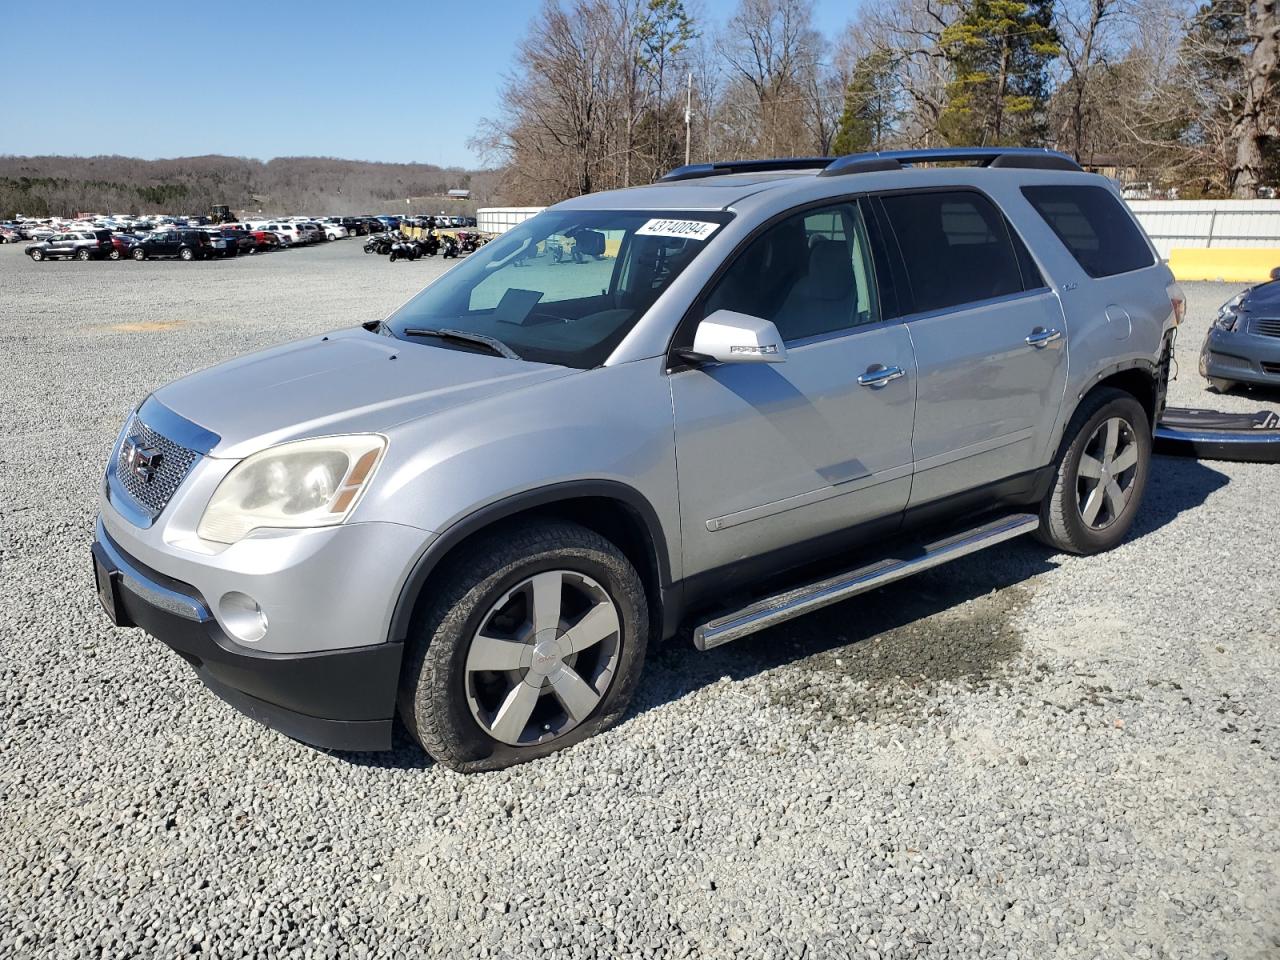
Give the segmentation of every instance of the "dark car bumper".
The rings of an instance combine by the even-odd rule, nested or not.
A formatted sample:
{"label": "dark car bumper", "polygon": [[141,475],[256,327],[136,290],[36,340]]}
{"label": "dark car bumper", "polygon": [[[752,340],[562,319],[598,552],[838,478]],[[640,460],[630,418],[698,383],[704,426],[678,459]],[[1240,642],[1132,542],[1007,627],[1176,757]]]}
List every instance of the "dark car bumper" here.
{"label": "dark car bumper", "polygon": [[1200,359],[1201,376],[1280,387],[1280,337],[1264,336],[1242,331],[1228,332],[1212,327],[1202,347]]}
{"label": "dark car bumper", "polygon": [[214,693],[251,718],[290,737],[326,749],[366,751],[390,749],[402,644],[390,643],[314,653],[276,654],[249,650],[231,640],[222,630],[196,590],[144,566],[125,554],[100,527],[92,549],[95,580],[102,605],[116,626],[141,628],[180,655]]}

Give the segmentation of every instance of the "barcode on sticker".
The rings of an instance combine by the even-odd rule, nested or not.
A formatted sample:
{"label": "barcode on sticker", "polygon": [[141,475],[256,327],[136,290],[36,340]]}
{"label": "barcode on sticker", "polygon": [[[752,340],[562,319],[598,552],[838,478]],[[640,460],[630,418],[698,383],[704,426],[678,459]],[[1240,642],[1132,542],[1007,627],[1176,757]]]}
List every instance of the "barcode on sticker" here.
{"label": "barcode on sticker", "polygon": [[668,219],[651,219],[635,232],[638,236],[657,236],[688,239],[702,241],[711,236],[720,225],[714,222]]}

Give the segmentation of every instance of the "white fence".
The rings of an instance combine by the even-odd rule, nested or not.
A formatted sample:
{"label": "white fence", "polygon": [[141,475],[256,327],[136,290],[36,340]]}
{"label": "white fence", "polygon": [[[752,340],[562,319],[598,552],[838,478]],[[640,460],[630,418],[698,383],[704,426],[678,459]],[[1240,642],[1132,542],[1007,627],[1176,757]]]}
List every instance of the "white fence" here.
{"label": "white fence", "polygon": [[1280,200],[1220,200],[1176,201],[1132,200],[1127,203],[1154,243],[1161,256],[1167,258],[1173,248],[1280,247]]}
{"label": "white fence", "polygon": [[[1251,247],[1280,248],[1280,200],[1217,200],[1183,201],[1129,200],[1128,204],[1156,246],[1161,256],[1167,258],[1173,248]],[[515,207],[511,208],[483,208],[477,211],[478,229],[494,233],[501,233],[541,212],[545,207]]]}
{"label": "white fence", "polygon": [[481,208],[477,210],[477,229],[481,231],[498,234],[504,232],[543,211],[546,207],[508,207],[506,208]]}

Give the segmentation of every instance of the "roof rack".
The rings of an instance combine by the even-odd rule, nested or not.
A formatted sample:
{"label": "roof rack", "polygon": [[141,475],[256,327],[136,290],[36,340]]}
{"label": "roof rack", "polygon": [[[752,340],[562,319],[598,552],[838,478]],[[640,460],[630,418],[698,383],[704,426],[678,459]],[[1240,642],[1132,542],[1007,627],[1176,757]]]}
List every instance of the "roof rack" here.
{"label": "roof rack", "polygon": [[670,182],[737,173],[803,170],[819,170],[819,176],[835,176],[880,171],[899,170],[907,166],[920,163],[965,163],[987,167],[1052,170],[1083,172],[1078,163],[1066,154],[1042,148],[996,147],[956,147],[952,148],[871,152],[837,157],[809,157],[730,161],[686,165],[673,169],[661,178],[659,182]]}

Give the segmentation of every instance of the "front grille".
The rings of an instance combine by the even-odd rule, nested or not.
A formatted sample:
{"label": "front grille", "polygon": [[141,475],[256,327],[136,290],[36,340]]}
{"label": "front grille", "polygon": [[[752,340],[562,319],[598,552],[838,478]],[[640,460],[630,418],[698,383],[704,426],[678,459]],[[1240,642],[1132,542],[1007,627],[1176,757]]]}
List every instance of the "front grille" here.
{"label": "front grille", "polygon": [[[176,443],[151,429],[134,414],[124,435],[125,442],[117,453],[113,468],[115,479],[133,501],[153,518],[160,514],[201,455]],[[126,461],[125,449],[130,439],[142,446],[157,451],[161,459],[149,479],[139,476]]]}
{"label": "front grille", "polygon": [[1250,331],[1255,334],[1280,338],[1280,318],[1253,318],[1250,323]]}

